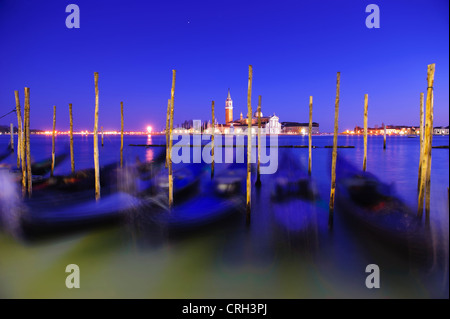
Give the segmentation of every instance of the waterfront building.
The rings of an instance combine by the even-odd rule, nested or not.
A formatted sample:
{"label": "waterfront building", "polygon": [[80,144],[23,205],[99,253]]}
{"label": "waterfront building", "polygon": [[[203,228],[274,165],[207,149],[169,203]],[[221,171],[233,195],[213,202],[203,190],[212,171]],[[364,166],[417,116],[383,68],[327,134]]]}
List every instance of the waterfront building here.
{"label": "waterfront building", "polygon": [[442,127],[434,127],[433,130],[433,134],[438,135],[449,135],[449,126],[445,127],[441,126]]}
{"label": "waterfront building", "polygon": [[[386,125],[386,134],[391,135],[420,135],[420,126],[391,125]],[[444,127],[443,125],[439,127],[433,127],[433,135],[449,135],[449,126]],[[383,125],[380,127],[368,128],[368,135],[383,135],[384,133]],[[364,134],[364,127],[355,126],[353,131],[346,130],[343,134]]]}
{"label": "waterfront building", "polygon": [[279,121],[279,117],[274,114],[271,118],[270,116],[269,122],[265,125],[265,133],[268,134],[281,134],[281,124]]}
{"label": "waterfront building", "polygon": [[[287,134],[305,134],[303,135],[309,134],[309,123],[288,122],[282,122],[281,125],[282,129],[282,133]],[[319,123],[313,121],[312,126],[312,134],[319,134]]]}
{"label": "waterfront building", "polygon": [[193,120],[193,133],[201,133],[201,120]]}

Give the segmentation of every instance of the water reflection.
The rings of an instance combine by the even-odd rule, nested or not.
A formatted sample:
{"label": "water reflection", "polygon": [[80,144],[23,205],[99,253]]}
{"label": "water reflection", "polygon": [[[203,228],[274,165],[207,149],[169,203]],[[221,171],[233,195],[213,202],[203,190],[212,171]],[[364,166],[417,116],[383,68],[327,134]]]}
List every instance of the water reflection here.
{"label": "water reflection", "polygon": [[[145,154],[145,158],[146,162],[152,162],[154,158],[154,152],[152,148],[147,146]],[[147,145],[153,144],[152,143],[152,136],[149,134],[147,137]]]}

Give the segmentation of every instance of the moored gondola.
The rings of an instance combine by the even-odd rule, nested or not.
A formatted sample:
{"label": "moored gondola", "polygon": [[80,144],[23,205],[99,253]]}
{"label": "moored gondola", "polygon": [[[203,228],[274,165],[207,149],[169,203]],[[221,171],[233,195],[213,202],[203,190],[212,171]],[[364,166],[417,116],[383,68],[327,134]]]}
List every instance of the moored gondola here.
{"label": "moored gondola", "polygon": [[[78,171],[67,176],[54,176],[33,184],[33,194],[30,198],[26,197],[17,203],[13,217],[11,212],[2,212],[3,217],[16,221],[10,224],[16,229],[15,233],[26,239],[35,239],[60,234],[66,234],[76,231],[113,224],[123,220],[124,216],[132,211],[141,207],[141,200],[137,195],[137,189],[134,185],[140,174],[148,170],[142,167],[142,163],[137,164],[140,170],[133,166],[120,169],[117,163],[112,163],[101,168],[102,197],[95,201],[94,186],[94,170],[90,169]],[[12,198],[1,198],[6,202]],[[12,195],[8,197],[21,197]],[[146,168],[150,167],[145,163]]]}
{"label": "moored gondola", "polygon": [[224,221],[235,216],[244,215],[239,213],[245,212],[245,166],[238,164],[232,164],[215,176],[213,180],[205,181],[200,187],[199,191],[196,195],[184,200],[180,201],[175,200],[173,208],[169,209],[166,196],[153,197],[149,203],[152,208],[151,213],[144,212],[145,216],[145,221],[149,224],[163,229],[170,234],[177,234],[194,230],[215,224],[220,221]]}
{"label": "moored gondola", "polygon": [[348,162],[341,157],[338,157],[336,171],[337,171],[336,182],[336,207],[343,216],[354,223],[358,227],[362,227],[380,239],[386,241],[390,246],[394,246],[411,249],[425,253],[430,249],[430,241],[427,235],[427,228],[421,220],[395,193],[393,186],[382,182],[374,175],[368,172],[363,172],[358,170]]}
{"label": "moored gondola", "polygon": [[69,203],[53,206],[37,201],[24,205],[20,218],[20,233],[22,237],[28,240],[34,240],[56,235],[66,235],[71,233],[114,224],[123,220],[125,214],[139,208],[141,204],[140,199],[123,192],[116,192],[104,196],[98,200],[92,199],[92,200]]}
{"label": "moored gondola", "polygon": [[315,233],[317,230],[317,221],[319,212],[324,212],[322,202],[317,188],[312,178],[306,172],[301,165],[300,161],[292,153],[287,151],[282,153],[279,162],[283,164],[279,166],[277,173],[273,177],[273,183],[271,193],[271,199],[273,214],[273,219],[278,235],[283,237],[287,237],[290,241],[291,245],[303,245],[310,242],[316,238]]}
{"label": "moored gondola", "polygon": [[[51,172],[52,161],[51,158],[49,159],[43,160],[38,162],[32,163],[31,168],[32,174],[35,175],[45,175]],[[68,153],[65,153],[55,156],[55,167],[62,163],[68,156]]]}
{"label": "moored gondola", "polygon": [[[51,172],[52,161],[50,157],[49,159],[42,160],[31,164],[31,169],[33,182],[37,182],[43,180],[44,180],[44,176]],[[59,165],[68,157],[68,153],[64,153],[55,157],[55,168]],[[15,167],[11,169],[11,173],[15,174],[17,181],[21,180],[22,176],[21,169],[15,168]]]}
{"label": "moored gondola", "polygon": [[7,158],[8,157],[12,154],[14,153],[14,151],[11,146],[9,143],[5,151],[1,154],[0,155],[0,162]]}

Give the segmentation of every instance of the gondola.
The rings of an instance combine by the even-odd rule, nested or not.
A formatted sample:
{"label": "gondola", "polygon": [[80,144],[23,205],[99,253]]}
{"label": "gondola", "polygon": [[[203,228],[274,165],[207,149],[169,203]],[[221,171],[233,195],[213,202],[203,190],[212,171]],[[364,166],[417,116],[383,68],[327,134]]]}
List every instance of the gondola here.
{"label": "gondola", "polygon": [[382,182],[374,175],[368,172],[362,172],[338,155],[336,170],[336,207],[343,216],[357,225],[357,227],[362,227],[381,239],[393,246],[412,248],[424,252],[429,249],[429,242],[426,233],[426,227],[422,223],[421,219],[396,195],[392,186]]}
{"label": "gondola", "polygon": [[[31,164],[31,170],[33,175],[44,175],[48,174],[51,170],[52,162],[52,158],[48,159],[37,162]],[[68,156],[68,153],[65,153],[55,156],[55,167],[62,163]]]}
{"label": "gondola", "polygon": [[[198,192],[201,178],[207,169],[207,165],[203,163],[182,165],[174,170],[173,175],[174,200],[179,201],[191,197]],[[149,196],[161,194],[168,194],[169,181],[168,180],[168,169],[162,169],[151,179]]]}
{"label": "gondola", "polygon": [[315,184],[302,167],[297,159],[288,151],[286,151],[281,154],[279,161],[282,165],[278,169],[273,182],[273,188],[271,193],[272,201],[280,202],[288,199],[297,198],[310,201],[313,201],[317,198],[318,194]]}
{"label": "gondola", "polygon": [[282,153],[279,162],[284,164],[278,168],[278,172],[274,175],[271,193],[271,200],[273,208],[273,217],[276,224],[282,233],[286,234],[290,237],[308,233],[316,228],[316,213],[321,207],[321,200],[316,186],[312,179],[291,152],[287,151]]}
{"label": "gondola", "polygon": [[[163,162],[165,155],[160,155],[152,163],[143,163],[137,158],[135,164],[130,165],[120,168],[118,163],[114,162],[106,165],[100,166],[100,185],[103,193],[109,193],[119,190],[133,192],[135,194],[148,192],[151,186],[151,181],[164,164]],[[91,193],[95,186],[95,170],[92,168],[77,171],[67,175],[57,175],[39,180],[33,183],[33,192],[49,192],[52,196],[51,192],[58,192],[63,194],[87,191]]]}
{"label": "gondola", "polygon": [[[48,178],[43,182],[35,184],[33,188],[33,196],[24,200],[18,209],[19,213],[19,227],[21,236],[27,239],[36,239],[57,234],[63,234],[111,224],[123,221],[125,214],[143,207],[142,198],[138,198],[135,187],[126,188],[119,179],[123,172],[115,162],[101,168],[101,196],[99,200],[95,200],[93,169],[82,170],[67,176],[60,176]],[[136,171],[144,172],[148,170],[142,167],[143,163],[138,163],[136,168],[127,179],[133,180],[139,176],[133,175]],[[146,168],[150,167],[145,163]]]}
{"label": "gondola", "polygon": [[[33,180],[33,182],[43,180],[45,175],[51,172],[52,160],[51,158],[48,159],[42,160],[38,162],[35,162],[31,164],[31,169]],[[68,157],[68,153],[64,153],[59,155],[55,156],[55,167],[56,167],[60,164]],[[21,169],[19,168],[12,168],[11,171],[14,174],[16,174],[16,179],[19,180],[21,179]]]}
{"label": "gondola", "polygon": [[133,195],[122,192],[117,192],[106,195],[104,195],[98,200],[93,199],[86,201],[75,202],[58,205],[50,205],[39,201],[29,202],[22,209],[20,217],[20,235],[27,240],[33,240],[61,234],[66,235],[72,232],[77,232],[98,227],[114,224],[123,220],[125,214],[137,209],[141,206],[141,200]]}
{"label": "gondola", "polygon": [[68,176],[59,176],[51,177],[33,185],[33,193],[31,198],[25,198],[21,204],[19,211],[20,236],[28,240],[35,240],[56,235],[66,235],[70,233],[112,224],[123,221],[123,214],[139,206],[139,199],[132,194],[118,190],[116,173],[117,163],[104,166],[101,170],[101,196],[99,200],[95,200],[93,170],[82,170]]}
{"label": "gondola", "polygon": [[8,157],[12,154],[14,153],[13,148],[12,150],[11,144],[8,144],[7,148],[4,153],[0,154],[0,162],[7,158]]}
{"label": "gondola", "polygon": [[[43,179],[38,180],[33,182],[33,193],[47,193],[51,196],[53,196],[57,193],[64,193],[66,194],[84,191],[91,191],[95,186],[95,170],[93,169],[85,169],[77,171],[68,175],[57,175]],[[118,163],[112,163],[100,167],[100,184],[102,189],[108,191],[114,186],[116,186]]]}
{"label": "gondola", "polygon": [[[162,228],[170,234],[179,234],[197,229],[223,221],[238,215],[245,211],[245,177],[246,172],[245,165],[239,164],[231,164],[225,169],[211,180],[209,180],[209,174],[205,173],[204,183],[200,186],[200,190],[196,196],[183,201],[174,201],[174,206],[169,210],[166,197],[154,197],[149,203],[153,208],[152,213],[146,214],[146,221],[151,224],[156,226]],[[191,164],[195,166],[200,164]]]}

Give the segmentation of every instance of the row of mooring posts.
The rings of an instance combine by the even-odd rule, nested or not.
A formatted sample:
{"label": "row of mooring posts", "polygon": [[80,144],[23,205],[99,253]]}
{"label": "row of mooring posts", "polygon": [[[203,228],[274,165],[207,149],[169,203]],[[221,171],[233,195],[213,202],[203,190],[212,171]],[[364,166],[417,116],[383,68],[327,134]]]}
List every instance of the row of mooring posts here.
{"label": "row of mooring posts", "polygon": [[[168,174],[169,188],[169,208],[171,208],[173,204],[173,176],[171,155],[172,151],[173,110],[173,105],[175,82],[175,70],[173,70],[173,78],[172,83],[171,98],[168,102],[166,122],[166,167],[168,166],[169,170]],[[252,81],[253,72],[252,71],[252,65],[249,65],[248,86],[247,100],[248,114],[247,153],[246,191],[246,207],[247,215],[249,215],[251,210],[251,155],[252,145],[251,141],[252,127],[252,108],[251,103]],[[211,178],[214,178],[215,163],[214,152],[215,118],[215,102],[211,102],[212,121],[211,130]],[[258,153],[257,176],[256,185],[260,185],[260,165],[261,145],[260,140],[261,120],[260,116],[261,112],[261,96],[259,96],[257,114],[258,112]]]}
{"label": "row of mooring posts", "polygon": [[[430,202],[431,147],[433,123],[433,86],[435,65],[428,65],[428,79],[425,129],[423,129],[423,92],[420,96],[420,159],[418,184],[419,192],[419,203],[418,214],[422,217],[424,196],[426,196],[425,208],[427,219],[429,216]],[[168,167],[169,193],[169,208],[173,207],[173,179],[172,154],[173,138],[172,133],[173,129],[174,101],[176,71],[172,69],[172,82],[171,95],[168,101],[166,125],[166,167]],[[251,145],[252,124],[251,120],[252,114],[251,98],[253,70],[251,65],[249,66],[247,102],[248,110],[247,160],[246,189],[247,189],[246,204],[247,214],[251,213]],[[335,116],[331,174],[331,185],[329,207],[331,222],[334,209],[334,204],[336,181],[337,144],[338,132],[340,81],[340,72],[338,72],[336,83]],[[100,198],[100,185],[99,181],[97,128],[98,122],[98,73],[94,73],[96,101],[95,114],[94,137],[95,188],[96,198]],[[367,170],[368,100],[368,94],[364,95],[364,147],[363,172]],[[312,169],[312,130],[313,96],[309,98],[309,126],[308,147],[309,151],[308,162],[308,174],[311,175]],[[260,141],[261,119],[261,96],[259,96],[257,114],[258,112],[258,157],[256,185],[261,185],[260,176],[260,165],[261,145]],[[214,104],[212,100],[212,123],[211,178],[214,178],[214,167],[215,163],[214,156],[215,115]],[[121,168],[123,165],[123,102],[121,102]],[[383,149],[386,149],[386,125],[384,125]],[[73,151],[71,152],[72,171],[74,170]],[[72,113],[70,104],[71,130],[72,135]],[[53,141],[52,158],[54,163],[54,143]],[[54,126],[55,122],[56,107],[54,107]],[[103,145],[103,127],[102,129],[102,147]],[[73,149],[71,134],[71,150]],[[21,156],[18,153],[18,163]],[[19,136],[21,127],[19,124]],[[55,126],[53,130],[54,136]]]}
{"label": "row of mooring posts", "polygon": [[[94,128],[93,137],[94,153],[94,168],[95,190],[95,196],[96,200],[99,200],[101,196],[100,173],[99,160],[98,135],[99,102],[99,93],[98,82],[99,76],[98,72],[94,72],[95,98]],[[124,110],[123,101],[120,102],[121,124],[121,134],[120,157],[120,168],[123,168],[123,149],[124,127]],[[70,138],[71,168],[73,173],[75,168],[74,164],[73,147],[73,125],[72,108],[72,104],[69,104],[70,114]],[[101,126],[101,146],[104,147],[104,135],[103,126]]]}
{"label": "row of mooring posts", "polygon": [[[94,132],[93,136],[94,144],[94,161],[95,195],[96,200],[99,200],[101,195],[100,178],[99,158],[98,141],[98,123],[99,105],[98,72],[94,72],[95,96]],[[69,112],[70,128],[69,132],[70,142],[70,149],[71,171],[73,174],[75,171],[74,149],[73,142],[73,108],[71,102],[69,105]],[[55,162],[55,146],[56,124],[56,106],[54,106],[52,140],[52,153],[51,176],[54,174]],[[120,102],[121,108],[121,135],[120,158],[120,167],[123,168],[123,146],[124,124],[123,102]],[[104,146],[104,135],[103,126],[101,126],[101,145]]]}
{"label": "row of mooring posts", "polygon": [[431,179],[430,181],[431,173],[431,154],[432,148],[433,126],[433,89],[435,68],[435,64],[429,64],[427,72],[427,88],[426,103],[425,118],[426,116],[424,135],[421,150],[421,158],[422,166],[419,172],[420,176],[420,181],[418,199],[418,217],[422,218],[423,213],[424,199],[425,196],[425,208],[426,220],[429,220],[430,214],[430,207]]}
{"label": "row of mooring posts", "polygon": [[[251,211],[251,159],[252,111],[251,101],[252,79],[253,72],[251,64],[249,67],[248,84],[247,101],[248,111],[247,156],[246,193],[246,209],[248,215]],[[173,203],[173,183],[171,155],[172,145],[173,113],[173,97],[175,81],[175,71],[173,71],[172,91],[171,100],[168,101],[166,124],[166,167],[169,166],[169,208]],[[336,89],[335,112],[334,134],[333,141],[332,164],[330,199],[329,203],[330,219],[331,221],[334,208],[334,202],[336,183],[337,140],[338,134],[339,103],[340,85],[340,71],[337,75]],[[260,173],[261,139],[261,96],[259,96],[257,112],[258,118],[257,142],[258,146],[257,165],[257,179],[255,185],[261,186]],[[313,97],[310,95],[309,102],[308,162],[308,175],[310,176],[312,172],[312,126],[313,104]],[[363,172],[367,170],[368,118],[368,94],[364,95],[364,147]],[[213,178],[215,165],[214,151],[215,117],[214,100],[211,104],[212,117],[211,156],[211,178]],[[383,148],[386,149],[386,126],[384,126],[384,143]]]}
{"label": "row of mooring posts", "polygon": [[[28,194],[29,198],[32,193],[31,157],[30,152],[30,89],[26,87],[24,89],[24,104],[23,119],[20,103],[19,91],[15,91],[16,112],[18,123],[18,135],[17,158],[17,167],[21,168],[22,174],[22,194],[24,198]],[[12,146],[14,142],[12,138]]]}
{"label": "row of mooring posts", "polygon": [[[31,165],[30,142],[30,88],[25,88],[23,119],[20,101],[19,92],[15,90],[15,96],[16,106],[15,111],[17,115],[18,126],[17,157],[17,166],[22,172],[22,193],[25,197],[27,193],[31,198],[32,190],[32,178]],[[99,162],[98,139],[98,112],[99,108],[98,73],[94,72],[95,90],[95,102],[94,147],[95,190],[95,197],[97,201],[100,197],[100,181]],[[56,163],[55,147],[56,129],[56,104],[53,108],[52,148],[50,177],[53,177]],[[69,132],[70,142],[70,149],[71,171],[73,174],[75,171],[74,148],[73,143],[73,110],[71,102],[69,106],[70,128]],[[120,167],[123,167],[123,136],[124,132],[123,107],[123,102],[121,102],[121,136],[120,159]],[[11,122],[11,147],[14,151],[13,126]],[[101,127],[102,142],[103,147],[103,127]]]}
{"label": "row of mooring posts", "polygon": [[[420,93],[420,158],[418,180],[419,197],[418,202],[418,216],[422,217],[425,196],[425,213],[428,220],[430,212],[430,191],[431,157],[433,126],[433,89],[435,64],[428,65],[426,108],[424,124],[424,108],[423,104],[424,94]],[[19,93],[15,90],[16,108],[18,128],[17,166],[22,168],[22,194],[31,196],[32,190],[31,158],[30,151],[30,88],[25,88],[24,116],[22,121]],[[168,101],[166,125],[166,167],[168,167],[169,191],[169,207],[173,207],[173,171],[172,162],[173,130],[174,100],[176,71],[172,69],[172,82],[171,95]],[[251,210],[251,160],[252,110],[251,101],[253,69],[249,66],[247,101],[248,111],[247,160],[246,188],[247,192],[246,203],[247,215]],[[335,115],[331,175],[331,185],[329,207],[331,222],[334,209],[334,202],[336,182],[337,141],[338,133],[339,104],[340,84],[340,72],[338,71],[336,83]],[[95,197],[97,201],[100,197],[100,182],[98,136],[99,95],[98,84],[98,73],[94,72],[95,89],[94,142]],[[312,125],[313,97],[310,96],[309,102],[308,173],[311,176],[312,168]],[[364,147],[363,172],[367,169],[368,100],[368,94],[364,95]],[[260,177],[261,135],[261,95],[258,99],[258,143],[257,186],[261,185]],[[69,104],[70,126],[70,140],[71,172],[75,171],[73,139],[73,127],[72,104]],[[54,105],[53,110],[52,153],[51,176],[54,174],[55,160],[56,109]],[[214,142],[215,124],[214,101],[212,101],[212,154],[211,177],[214,178]],[[123,103],[121,101],[121,132],[120,167],[123,167]],[[383,149],[386,149],[386,125],[384,125],[384,138]],[[11,123],[11,147],[14,147],[13,132],[13,126]],[[103,127],[101,127],[101,141],[103,147]]]}
{"label": "row of mooring posts", "polygon": [[[252,113],[251,98],[253,70],[251,65],[249,65],[248,86],[247,99],[248,113],[247,148],[247,161],[246,184],[246,210],[249,215],[251,211],[251,153],[252,145],[251,141],[252,129]],[[333,145],[332,172],[332,180],[329,206],[331,215],[334,209],[335,184],[336,174],[337,143],[338,129],[339,101],[340,79],[340,71],[337,74],[337,86],[335,108],[335,121]],[[257,179],[255,185],[261,186],[260,171],[261,143],[261,96],[258,96],[258,102],[257,113],[258,119],[257,142],[258,149],[257,152]],[[308,174],[311,175],[312,169],[312,126],[313,104],[313,97],[310,95],[309,104],[309,126],[308,147],[309,151],[308,162]],[[367,119],[368,97],[366,93],[365,98],[365,104],[364,121],[365,125],[364,144],[364,157],[363,170],[366,170],[367,152]],[[211,167],[211,177],[214,177],[214,142],[215,124],[214,101],[212,101],[212,121],[211,154],[212,158]],[[169,118],[171,122],[173,117],[169,116],[170,102],[169,100],[167,111],[166,128],[166,146],[170,165],[170,160],[171,146],[167,147],[167,143],[171,137],[171,130],[168,130],[169,124]],[[171,173],[169,170],[169,190],[172,182]],[[171,195],[169,191],[169,203],[171,203]]]}
{"label": "row of mooring posts", "polygon": [[[425,120],[424,124],[424,108],[423,104],[424,94],[420,92],[420,125],[419,129],[420,139],[420,157],[418,177],[418,217],[422,218],[425,200],[425,208],[426,220],[429,220],[430,215],[431,175],[431,159],[433,128],[433,89],[435,68],[435,64],[429,64],[427,72],[427,90]],[[335,121],[333,146],[331,182],[330,201],[329,207],[330,211],[330,223],[332,223],[332,219],[334,207],[334,203],[336,180],[336,167],[338,126],[339,104],[340,73],[338,71],[337,78],[337,86],[335,108]],[[367,170],[367,147],[368,113],[368,94],[365,94],[364,101],[364,147],[363,172]],[[384,134],[383,149],[386,149],[386,125],[384,125]],[[312,102],[312,97],[310,100],[310,120],[311,122]]]}

